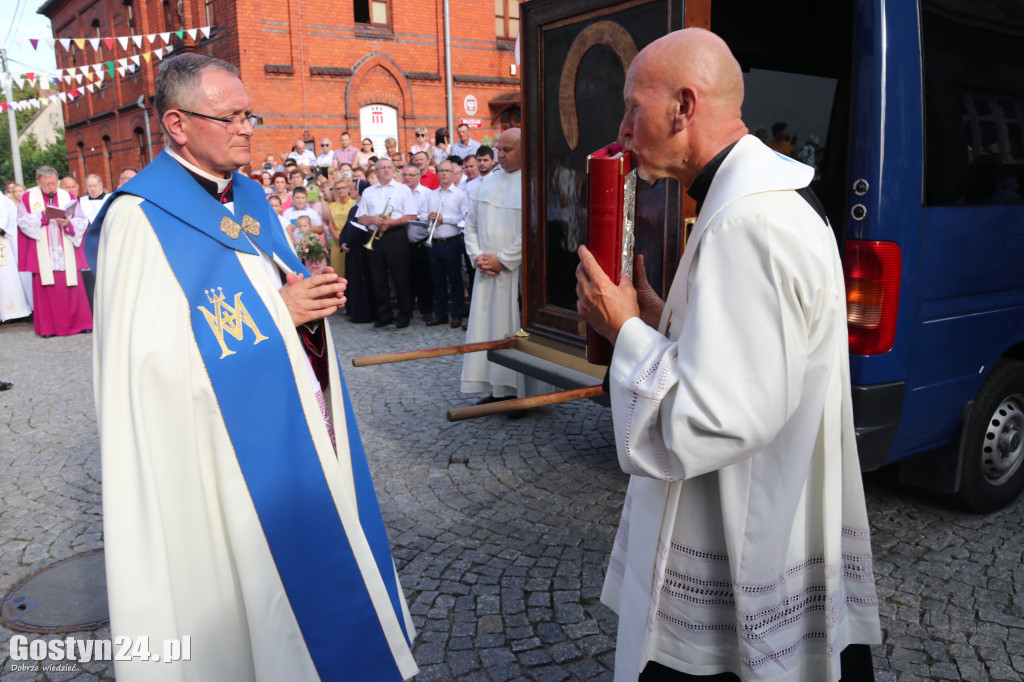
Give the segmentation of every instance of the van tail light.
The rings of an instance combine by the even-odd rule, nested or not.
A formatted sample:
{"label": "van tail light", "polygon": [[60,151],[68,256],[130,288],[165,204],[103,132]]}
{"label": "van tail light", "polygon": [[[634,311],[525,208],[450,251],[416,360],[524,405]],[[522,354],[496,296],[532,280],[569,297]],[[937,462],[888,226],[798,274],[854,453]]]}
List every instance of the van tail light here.
{"label": "van tail light", "polygon": [[846,240],[844,266],[850,354],[869,355],[885,353],[893,347],[896,328],[901,268],[901,253],[898,245],[893,242]]}

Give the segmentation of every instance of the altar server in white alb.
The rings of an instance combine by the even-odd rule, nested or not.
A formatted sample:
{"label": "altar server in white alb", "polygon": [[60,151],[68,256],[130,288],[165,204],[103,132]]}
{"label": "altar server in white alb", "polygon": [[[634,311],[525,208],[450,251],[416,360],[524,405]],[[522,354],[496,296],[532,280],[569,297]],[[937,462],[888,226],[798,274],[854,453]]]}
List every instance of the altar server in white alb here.
{"label": "altar server in white alb", "polygon": [[115,665],[118,681],[405,680],[418,672],[410,651],[414,631],[392,558],[368,465],[325,317],[344,305],[344,282],[331,271],[311,277],[293,253],[260,185],[233,170],[250,162],[250,139],[258,122],[235,66],[202,54],[186,53],[163,62],[156,80],[155,105],[170,146],[112,196],[89,231],[86,248],[97,274],[94,376],[102,454],[104,535],[112,636],[147,637],[151,651],[162,655],[165,641],[188,641],[190,661],[118,660]]}
{"label": "altar server in white alb", "polygon": [[16,219],[17,209],[13,201],[4,196],[0,198],[0,323],[25,317],[31,314],[30,296],[31,292],[31,279],[26,283],[18,269],[17,249],[18,241],[18,231]]}
{"label": "altar server in white alb", "polygon": [[[500,135],[497,145],[502,172],[489,175],[470,196],[470,205],[464,231],[465,247],[475,272],[466,339],[467,343],[498,340],[519,330],[521,325],[518,301],[522,258],[522,215],[521,132],[519,128],[509,128]],[[479,402],[484,403],[501,398],[512,398],[525,395],[523,376],[517,372],[487,360],[484,352],[465,354],[461,382],[461,391],[465,393],[488,393]]]}
{"label": "altar server in white alb", "polygon": [[881,642],[869,532],[852,419],[843,274],[835,238],[818,201],[808,188],[814,170],[774,152],[748,133],[741,119],[743,84],[741,69],[722,39],[703,29],[684,29],[653,42],[634,59],[625,79],[625,115],[619,131],[646,181],[675,177],[698,203],[698,217],[665,302],[648,285],[640,259],[634,281],[613,285],[584,246],[580,248],[577,295],[580,314],[615,345],[610,374],[612,413],[620,467],[631,477],[601,599],[619,614],[615,680],[758,680],[815,682],[873,680],[869,645]]}

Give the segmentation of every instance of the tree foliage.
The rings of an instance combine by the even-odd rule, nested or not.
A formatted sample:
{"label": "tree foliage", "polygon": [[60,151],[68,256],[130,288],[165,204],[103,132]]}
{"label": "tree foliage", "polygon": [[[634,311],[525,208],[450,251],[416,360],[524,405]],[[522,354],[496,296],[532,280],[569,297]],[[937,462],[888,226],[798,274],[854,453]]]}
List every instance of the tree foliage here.
{"label": "tree foliage", "polygon": [[[54,167],[62,177],[68,175],[69,169],[64,130],[59,130],[56,141],[44,147],[40,146],[34,135],[29,135],[19,144],[22,168],[26,186],[34,185],[34,170],[43,164]],[[8,113],[0,113],[0,130],[0,177],[5,181],[15,177],[9,130],[7,119]],[[38,89],[33,85],[19,86],[13,83],[13,96],[15,101],[22,101],[38,97]],[[39,111],[37,108],[14,112],[18,131],[22,131]]]}

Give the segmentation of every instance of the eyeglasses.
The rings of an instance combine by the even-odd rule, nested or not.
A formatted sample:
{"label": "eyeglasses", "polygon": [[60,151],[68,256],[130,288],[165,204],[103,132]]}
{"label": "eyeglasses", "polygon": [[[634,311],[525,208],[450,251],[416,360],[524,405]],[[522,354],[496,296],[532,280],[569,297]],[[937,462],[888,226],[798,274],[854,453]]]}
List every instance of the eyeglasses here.
{"label": "eyeglasses", "polygon": [[186,110],[178,109],[179,112],[191,115],[228,124],[227,130],[232,133],[239,131],[247,120],[253,130],[254,130],[263,122],[260,116],[253,114],[234,115],[230,117],[217,117]]}
{"label": "eyeglasses", "polygon": [[329,147],[330,145],[330,143],[321,143],[320,146],[323,147]]}
{"label": "eyeglasses", "polygon": [[424,134],[416,133],[416,137],[426,137],[426,135]]}

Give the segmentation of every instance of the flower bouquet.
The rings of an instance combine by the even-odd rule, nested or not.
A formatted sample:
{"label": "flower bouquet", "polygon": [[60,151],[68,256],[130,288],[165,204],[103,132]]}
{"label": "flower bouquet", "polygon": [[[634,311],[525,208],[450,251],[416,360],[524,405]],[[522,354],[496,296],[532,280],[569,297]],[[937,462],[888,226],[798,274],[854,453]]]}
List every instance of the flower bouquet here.
{"label": "flower bouquet", "polygon": [[327,255],[327,250],[320,235],[310,231],[305,231],[296,243],[295,248],[296,253],[309,270],[313,273],[325,264]]}

